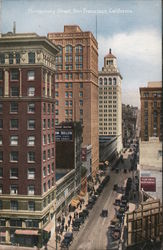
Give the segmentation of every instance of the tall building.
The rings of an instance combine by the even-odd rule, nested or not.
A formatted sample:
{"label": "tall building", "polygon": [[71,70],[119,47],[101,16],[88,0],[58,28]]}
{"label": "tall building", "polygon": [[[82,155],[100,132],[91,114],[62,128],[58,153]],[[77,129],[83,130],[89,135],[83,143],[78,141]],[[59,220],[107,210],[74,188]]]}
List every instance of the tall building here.
{"label": "tall building", "polygon": [[100,72],[99,70],[99,136],[113,136],[117,137],[117,148],[118,154],[122,149],[122,112],[121,89],[121,83],[122,77],[118,69],[117,64],[117,60],[115,56],[111,53],[111,49],[110,49],[108,54],[104,57],[104,66]]}
{"label": "tall building", "polygon": [[45,37],[41,37],[34,33],[18,34],[10,32],[9,33],[1,35],[0,40],[0,241],[8,244],[17,242],[21,245],[28,245],[41,244],[43,233],[42,229],[44,229],[53,216],[55,209],[54,203],[55,195],[55,106],[54,91],[55,55],[59,52],[58,48]]}
{"label": "tall building", "polygon": [[162,134],[161,125],[162,127],[161,121],[162,123],[161,114],[162,92],[162,82],[149,82],[147,87],[141,87],[140,90],[141,111],[141,140],[144,141],[148,141],[150,136],[151,137],[159,137],[160,140],[162,140]]}
{"label": "tall building", "polygon": [[60,52],[57,58],[57,71],[55,88],[56,86],[56,124],[57,124],[63,121],[81,121],[83,124],[83,146],[92,145],[92,173],[95,175],[99,162],[99,153],[98,130],[98,45],[96,40],[91,32],[83,32],[79,26],[73,26],[64,26],[64,32],[52,33],[48,33],[48,38],[60,47]]}

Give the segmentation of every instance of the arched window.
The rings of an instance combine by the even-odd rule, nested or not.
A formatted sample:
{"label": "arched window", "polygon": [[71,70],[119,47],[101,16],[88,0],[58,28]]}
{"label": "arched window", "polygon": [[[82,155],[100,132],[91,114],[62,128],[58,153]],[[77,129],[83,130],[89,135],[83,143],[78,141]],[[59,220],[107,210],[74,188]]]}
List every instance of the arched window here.
{"label": "arched window", "polygon": [[112,79],[110,77],[109,79],[109,85],[113,84],[112,83]]}
{"label": "arched window", "polygon": [[103,79],[101,78],[99,78],[99,84],[102,85],[103,83]]}
{"label": "arched window", "polygon": [[29,52],[28,55],[28,62],[32,64],[35,63],[35,52]]}
{"label": "arched window", "polygon": [[75,49],[76,53],[78,54],[83,52],[83,46],[81,45],[77,45]]}
{"label": "arched window", "polygon": [[113,83],[115,86],[117,82],[116,78],[113,78]]}
{"label": "arched window", "polygon": [[107,78],[104,78],[104,85],[107,85]]}
{"label": "arched window", "polygon": [[72,46],[71,45],[67,45],[66,48],[66,53],[72,53]]}

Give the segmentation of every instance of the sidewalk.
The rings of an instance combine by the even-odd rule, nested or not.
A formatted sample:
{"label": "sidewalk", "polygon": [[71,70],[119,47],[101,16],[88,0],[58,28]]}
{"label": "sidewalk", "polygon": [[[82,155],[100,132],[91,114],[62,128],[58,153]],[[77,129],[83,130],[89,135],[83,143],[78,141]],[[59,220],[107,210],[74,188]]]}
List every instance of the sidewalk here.
{"label": "sidewalk", "polygon": [[[60,236],[60,242],[57,241],[57,250],[61,249],[60,244],[64,238],[65,233],[68,232],[72,232],[72,223],[71,224],[70,222],[70,226],[66,229],[68,230],[66,232],[65,226],[68,225],[68,221],[69,221],[71,215],[71,222],[72,222],[72,221],[74,218],[74,213],[78,213],[82,212],[83,209],[85,209],[87,204],[88,204],[89,195],[88,191],[84,197],[83,196],[84,202],[85,203],[81,205],[81,210],[79,205],[78,208],[76,208],[74,212],[69,212],[67,216],[64,216],[65,220],[64,225],[64,230],[62,234],[58,233],[58,236]],[[53,250],[56,249],[56,233],[54,233],[51,237],[47,244],[47,249],[49,250]],[[104,176],[100,176],[99,174],[99,178],[100,182],[106,177]],[[96,191],[97,187],[98,189],[99,183],[95,184],[94,183],[94,188]],[[45,250],[46,248],[44,247],[42,247],[41,250]]]}

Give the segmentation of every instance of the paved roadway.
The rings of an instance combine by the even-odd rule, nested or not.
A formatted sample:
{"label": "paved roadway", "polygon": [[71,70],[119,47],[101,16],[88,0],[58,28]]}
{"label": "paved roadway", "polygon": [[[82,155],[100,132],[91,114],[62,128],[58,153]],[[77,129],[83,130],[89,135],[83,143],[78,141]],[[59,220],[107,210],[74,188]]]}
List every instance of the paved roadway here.
{"label": "paved roadway", "polygon": [[[81,228],[77,235],[74,235],[74,240],[70,248],[70,250],[106,250],[106,249],[110,250],[112,245],[113,249],[117,249],[117,245],[114,246],[114,243],[110,242],[110,240],[107,234],[109,223],[110,225],[110,221],[114,216],[115,212],[113,204],[117,194],[113,189],[113,184],[123,185],[125,179],[130,175],[132,174],[129,173],[124,175],[123,170],[118,173],[118,174],[113,171],[110,174],[111,177],[109,182],[108,183],[105,187],[102,193],[95,204],[93,208],[90,212],[89,218],[87,220]],[[120,162],[119,167],[122,168],[125,166],[127,168],[131,167],[130,166],[130,160],[126,159],[122,165]],[[102,218],[100,214],[103,208],[108,209],[109,215],[108,213],[108,217]]]}

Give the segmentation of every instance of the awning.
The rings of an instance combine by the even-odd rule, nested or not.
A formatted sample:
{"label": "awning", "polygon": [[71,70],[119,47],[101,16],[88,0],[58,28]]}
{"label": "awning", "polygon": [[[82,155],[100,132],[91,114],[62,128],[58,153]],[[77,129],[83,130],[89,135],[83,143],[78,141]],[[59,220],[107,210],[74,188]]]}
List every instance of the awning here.
{"label": "awning", "polygon": [[74,200],[74,198],[71,202],[71,206],[76,207],[77,207],[80,202],[79,200]]}
{"label": "awning", "polygon": [[54,222],[52,220],[43,230],[47,232],[50,232],[51,230],[54,226]]}
{"label": "awning", "polygon": [[20,235],[38,235],[38,230],[23,230],[19,229],[21,230],[17,229],[15,232],[15,234]]}

